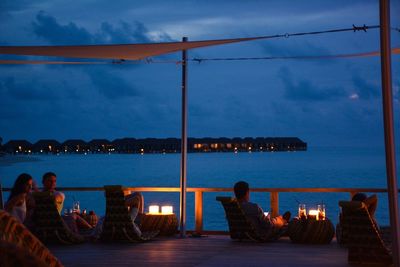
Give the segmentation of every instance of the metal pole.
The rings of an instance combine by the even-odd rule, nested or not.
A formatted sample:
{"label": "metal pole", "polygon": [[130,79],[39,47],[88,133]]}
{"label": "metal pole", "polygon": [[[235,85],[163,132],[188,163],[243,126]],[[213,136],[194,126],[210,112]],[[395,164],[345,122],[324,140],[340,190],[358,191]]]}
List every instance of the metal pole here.
{"label": "metal pole", "polygon": [[391,53],[390,30],[390,5],[389,0],[380,0],[380,33],[381,55],[381,70],[383,105],[384,127],[385,140],[386,162],[387,177],[390,218],[391,231],[393,239],[392,245],[393,259],[394,266],[400,267],[399,248],[400,248],[398,212],[398,189],[396,173],[395,145],[394,134],[393,104],[392,91],[391,66]]}
{"label": "metal pole", "polygon": [[2,188],[2,184],[0,182],[0,209],[4,209],[3,194]]}
{"label": "metal pole", "polygon": [[[187,51],[182,49],[182,118],[181,141],[181,160],[180,183],[180,235],[181,237],[185,237],[186,233],[186,174],[187,152]],[[183,36],[182,42],[187,42],[188,38]]]}

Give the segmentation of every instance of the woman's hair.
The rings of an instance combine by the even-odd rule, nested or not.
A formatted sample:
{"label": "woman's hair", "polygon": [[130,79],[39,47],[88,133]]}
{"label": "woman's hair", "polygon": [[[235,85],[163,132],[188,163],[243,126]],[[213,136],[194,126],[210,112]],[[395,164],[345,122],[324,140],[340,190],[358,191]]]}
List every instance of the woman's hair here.
{"label": "woman's hair", "polygon": [[26,173],[21,173],[17,178],[11,191],[10,195],[8,199],[9,200],[13,197],[17,195],[25,192],[25,186],[28,181],[33,179],[32,176]]}

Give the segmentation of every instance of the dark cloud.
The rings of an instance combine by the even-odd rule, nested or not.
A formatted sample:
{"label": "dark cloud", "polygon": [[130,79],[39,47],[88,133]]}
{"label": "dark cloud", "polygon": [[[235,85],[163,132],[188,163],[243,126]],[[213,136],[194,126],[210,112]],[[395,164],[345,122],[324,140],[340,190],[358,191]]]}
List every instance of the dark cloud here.
{"label": "dark cloud", "polygon": [[31,80],[27,81],[16,80],[14,77],[9,76],[4,78],[0,82],[0,92],[3,96],[2,99],[7,95],[12,97],[15,100],[35,100],[44,101],[57,98],[59,97],[48,85],[42,84],[36,81]]}
{"label": "dark cloud", "polygon": [[37,36],[42,38],[48,41],[52,44],[62,45],[79,44],[91,44],[93,40],[92,36],[86,29],[82,27],[78,27],[75,23],[70,22],[69,24],[65,25],[60,25],[54,17],[47,15],[45,12],[41,11],[36,15],[36,21],[32,22],[33,31]]}
{"label": "dark cloud", "polygon": [[141,43],[145,43],[152,42],[148,36],[148,31],[146,27],[142,23],[138,22],[134,22],[134,27],[128,23],[121,21],[117,27],[115,27],[111,24],[107,22],[103,22],[101,25],[101,32],[95,36],[96,41],[101,42],[106,42],[115,44],[124,43],[130,43],[134,41]]}
{"label": "dark cloud", "polygon": [[[32,22],[33,32],[38,36],[55,45],[62,45],[97,44],[110,44],[133,43],[147,43],[152,41],[148,30],[143,23],[136,21],[132,24],[130,24],[124,21],[120,21],[117,25],[113,25],[108,22],[102,22],[99,30],[95,33],[91,33],[85,28],[79,26],[72,22],[64,25],[60,24],[55,17],[49,15],[42,11],[41,11],[36,15],[36,20]],[[157,36],[162,38],[161,41],[171,41],[172,39],[168,34],[164,33]]]}
{"label": "dark cloud", "polygon": [[284,86],[284,97],[289,100],[310,101],[323,101],[336,100],[340,98],[346,97],[347,95],[344,89],[336,87],[320,88],[314,85],[311,81],[307,80],[300,80],[299,82],[295,82],[289,69],[284,67],[279,70],[279,76]]}
{"label": "dark cloud", "polygon": [[358,75],[354,75],[352,79],[356,92],[360,99],[366,100],[375,99],[379,97],[380,96],[380,92],[379,87],[369,82],[364,78]]}
{"label": "dark cloud", "polygon": [[112,73],[110,73],[112,67],[99,67],[95,68],[90,68],[88,71],[89,76],[93,84],[99,93],[110,99],[115,99],[120,98],[140,96],[138,92],[134,86],[126,80],[120,76]]}

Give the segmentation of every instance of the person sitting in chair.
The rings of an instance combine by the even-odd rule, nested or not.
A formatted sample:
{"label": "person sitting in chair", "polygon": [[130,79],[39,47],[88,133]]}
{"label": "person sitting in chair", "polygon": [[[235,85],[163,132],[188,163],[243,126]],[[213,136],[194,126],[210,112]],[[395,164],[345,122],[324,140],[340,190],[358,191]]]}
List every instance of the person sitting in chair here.
{"label": "person sitting in chair", "polygon": [[246,217],[248,218],[253,225],[260,236],[264,236],[270,239],[276,239],[280,237],[283,233],[283,227],[287,225],[291,215],[289,211],[285,212],[283,216],[280,215],[271,219],[270,215],[266,216],[261,208],[258,204],[250,202],[250,196],[249,183],[242,181],[238,181],[234,186],[234,190],[235,196]]}
{"label": "person sitting in chair", "polygon": [[144,212],[144,199],[143,195],[139,192],[135,192],[131,193],[132,192],[128,190],[124,190],[125,200],[125,205],[128,207],[131,219],[135,224],[140,225],[140,220]]}
{"label": "person sitting in chair", "polygon": [[42,180],[43,187],[43,191],[48,191],[53,193],[54,195],[55,200],[58,212],[61,214],[63,207],[65,197],[64,193],[54,190],[56,189],[56,185],[57,179],[56,174],[52,172],[48,172],[43,175]]}
{"label": "person sitting in chair", "polygon": [[31,194],[32,188],[34,191],[38,191],[36,185],[31,175],[25,173],[21,173],[17,178],[12,189],[8,200],[5,205],[5,210],[18,219],[21,223],[30,224],[30,219],[34,207],[33,200]]}
{"label": "person sitting in chair", "polygon": [[[56,186],[57,178],[56,174],[52,172],[47,172],[42,176],[43,191],[48,191],[53,193],[58,213],[61,215],[64,203],[65,197],[64,193],[56,190]],[[88,223],[80,216],[77,214],[73,213],[67,216],[62,214],[63,219],[71,230],[76,233],[79,233],[80,230],[89,230],[93,227]]]}
{"label": "person sitting in chair", "polygon": [[372,218],[374,216],[377,206],[378,200],[376,194],[374,194],[369,197],[364,193],[357,193],[352,197],[352,201],[360,201],[364,203],[367,207],[368,211]]}

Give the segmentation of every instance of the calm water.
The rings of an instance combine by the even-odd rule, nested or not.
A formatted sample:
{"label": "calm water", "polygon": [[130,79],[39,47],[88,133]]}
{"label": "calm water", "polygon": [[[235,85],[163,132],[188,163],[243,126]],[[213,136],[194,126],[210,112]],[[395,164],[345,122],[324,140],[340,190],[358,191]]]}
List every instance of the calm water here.
{"label": "calm water", "polygon": [[[231,187],[238,180],[248,181],[251,187],[334,187],[346,188],[359,187],[386,188],[384,150],[373,148],[353,148],[311,147],[305,152],[245,153],[205,153],[188,155],[188,187]],[[42,173],[49,171],[55,172],[58,177],[58,186],[101,186],[109,184],[120,184],[126,186],[179,186],[180,166],[180,154],[113,154],[109,155],[37,155],[28,157],[19,162],[20,158],[14,157],[0,158],[0,175],[2,186],[11,187],[16,177],[22,172],[30,173],[40,185]],[[348,193],[280,193],[280,211],[290,210],[293,214],[297,212],[297,201],[303,202],[311,207],[322,202],[326,204],[328,216],[336,223],[338,212],[338,200],[350,198]],[[204,228],[210,230],[227,228],[222,208],[215,200],[215,195],[230,195],[230,193],[205,193],[204,198]],[[103,193],[97,192],[66,192],[65,208],[71,206],[73,199],[80,200],[82,209],[94,210],[98,214],[104,214],[105,204]],[[179,210],[179,193],[145,193],[146,207],[150,204],[172,204],[175,210]],[[381,224],[388,224],[387,199],[386,194],[379,194],[379,203],[377,218]],[[269,210],[269,193],[253,193],[251,197],[254,202],[258,202],[265,210]],[[192,193],[188,193],[188,229],[194,228],[193,216],[194,206]]]}

